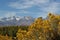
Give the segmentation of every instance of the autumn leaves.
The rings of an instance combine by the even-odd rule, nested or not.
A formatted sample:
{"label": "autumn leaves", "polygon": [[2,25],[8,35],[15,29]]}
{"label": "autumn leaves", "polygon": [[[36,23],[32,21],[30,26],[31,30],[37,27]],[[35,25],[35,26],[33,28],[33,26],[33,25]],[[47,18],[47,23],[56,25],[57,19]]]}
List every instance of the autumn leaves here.
{"label": "autumn leaves", "polygon": [[[22,34],[16,38],[19,38],[18,40],[23,40],[24,39],[24,40],[54,40],[56,38],[56,33],[58,35],[60,34],[60,26],[59,26],[60,25],[60,15],[55,15],[50,13],[48,14],[47,19],[43,19],[42,17],[37,18],[34,23],[32,23],[32,25],[29,26],[28,31],[25,31],[25,30],[23,31],[24,33],[23,33],[20,31],[22,33],[16,34],[19,35],[19,34]],[[26,33],[24,34],[24,33]],[[18,30],[19,31],[19,30]],[[18,32],[17,33],[18,33]],[[21,37],[20,36],[21,36]],[[21,38],[21,39],[20,39]],[[57,39],[56,40],[57,40]]]}

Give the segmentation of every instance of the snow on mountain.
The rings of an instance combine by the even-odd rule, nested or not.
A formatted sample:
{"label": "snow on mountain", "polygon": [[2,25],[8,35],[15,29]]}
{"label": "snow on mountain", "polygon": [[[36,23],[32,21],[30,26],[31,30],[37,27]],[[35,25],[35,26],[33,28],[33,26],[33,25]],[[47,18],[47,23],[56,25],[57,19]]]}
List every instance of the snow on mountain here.
{"label": "snow on mountain", "polygon": [[22,17],[18,16],[20,17],[16,17],[17,22],[18,21],[24,17]]}
{"label": "snow on mountain", "polygon": [[0,25],[4,26],[2,25],[6,26],[9,25],[7,26],[18,25],[30,25],[34,20],[34,18],[29,16],[19,17],[14,16],[12,17],[8,17],[0,18]]}
{"label": "snow on mountain", "polygon": [[31,18],[33,17],[28,16],[23,17],[27,20],[33,19]]}

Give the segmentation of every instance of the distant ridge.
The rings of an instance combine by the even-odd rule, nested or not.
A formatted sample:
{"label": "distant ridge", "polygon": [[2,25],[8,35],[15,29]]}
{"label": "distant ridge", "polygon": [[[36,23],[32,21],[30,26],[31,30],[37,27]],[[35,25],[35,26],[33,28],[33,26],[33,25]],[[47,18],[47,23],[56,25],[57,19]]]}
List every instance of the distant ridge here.
{"label": "distant ridge", "polygon": [[21,25],[22,26],[29,25],[34,22],[34,20],[35,18],[29,16],[19,17],[14,16],[12,17],[8,17],[0,18],[0,26],[20,26]]}

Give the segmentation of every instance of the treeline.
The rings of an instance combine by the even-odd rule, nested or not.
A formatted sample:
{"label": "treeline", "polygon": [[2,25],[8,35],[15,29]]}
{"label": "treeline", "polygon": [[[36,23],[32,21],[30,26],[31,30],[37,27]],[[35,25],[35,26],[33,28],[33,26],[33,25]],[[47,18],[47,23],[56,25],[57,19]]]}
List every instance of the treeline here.
{"label": "treeline", "polygon": [[[16,37],[16,32],[17,34],[18,29],[25,30],[27,30],[28,26],[0,26],[0,36],[3,40],[5,36],[6,37],[7,36],[12,38],[13,40],[15,36]],[[16,38],[15,38],[15,39],[16,39]]]}
{"label": "treeline", "polygon": [[0,27],[0,34],[5,36],[7,34],[9,36],[16,37],[16,32],[17,34],[18,29],[27,30],[28,26],[4,26]]}
{"label": "treeline", "polygon": [[3,40],[60,40],[60,15],[57,15],[49,13],[46,19],[44,19],[41,17],[40,17],[36,19],[35,20],[30,26],[16,26],[4,27],[0,27],[0,39]]}

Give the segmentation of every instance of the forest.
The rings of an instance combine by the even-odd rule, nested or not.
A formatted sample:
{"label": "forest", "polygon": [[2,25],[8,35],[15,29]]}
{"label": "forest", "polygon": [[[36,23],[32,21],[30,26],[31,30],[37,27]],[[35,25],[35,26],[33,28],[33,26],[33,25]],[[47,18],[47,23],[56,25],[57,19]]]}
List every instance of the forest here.
{"label": "forest", "polygon": [[51,13],[49,13],[45,19],[41,17],[36,18],[34,22],[29,26],[2,26],[4,27],[0,26],[0,40],[60,40],[60,15]]}

